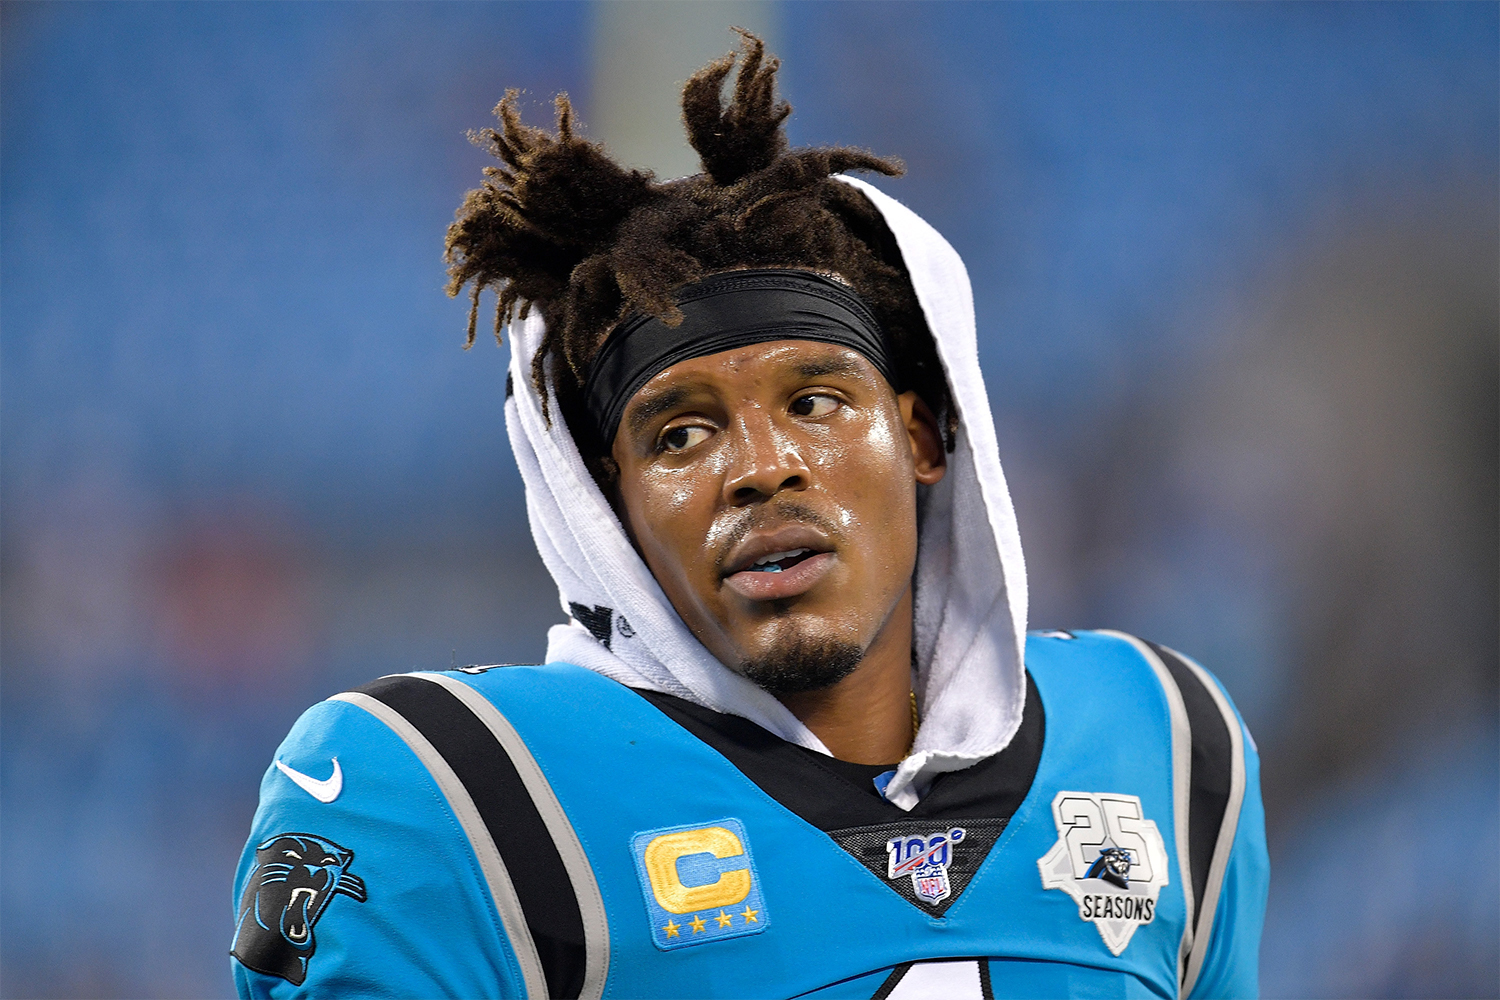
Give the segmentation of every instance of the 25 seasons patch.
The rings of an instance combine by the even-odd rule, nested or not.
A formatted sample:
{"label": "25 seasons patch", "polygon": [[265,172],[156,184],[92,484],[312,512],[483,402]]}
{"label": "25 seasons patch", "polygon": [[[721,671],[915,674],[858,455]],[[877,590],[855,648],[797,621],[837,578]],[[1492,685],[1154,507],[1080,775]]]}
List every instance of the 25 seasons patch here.
{"label": "25 seasons patch", "polygon": [[654,944],[664,951],[763,932],[769,921],[745,829],[738,819],[727,818],[701,826],[685,826],[651,830],[634,835],[631,845],[646,904]]}
{"label": "25 seasons patch", "polygon": [[1044,889],[1061,889],[1077,903],[1080,919],[1094,923],[1110,953],[1120,956],[1138,927],[1153,921],[1160,889],[1169,884],[1167,851],[1155,822],[1144,817],[1139,797],[1125,794],[1063,791],[1056,794],[1051,806],[1060,839],[1038,862]]}
{"label": "25 seasons patch", "polygon": [[335,895],[345,895],[363,904],[367,897],[364,881],[347,870],[354,860],[353,852],[324,838],[299,832],[276,835],[259,845],[240,900],[235,939],[231,954],[249,969],[283,978],[295,985],[302,985],[317,945],[312,930]]}

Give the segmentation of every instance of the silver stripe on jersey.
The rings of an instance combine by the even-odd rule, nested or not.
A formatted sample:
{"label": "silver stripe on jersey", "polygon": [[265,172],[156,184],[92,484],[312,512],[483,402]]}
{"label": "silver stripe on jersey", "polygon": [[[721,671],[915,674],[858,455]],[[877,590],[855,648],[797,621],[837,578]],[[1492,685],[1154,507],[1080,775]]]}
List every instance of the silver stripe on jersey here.
{"label": "silver stripe on jersey", "polygon": [[511,760],[555,844],[573,886],[584,925],[585,943],[585,973],[579,1000],[598,1000],[602,997],[609,968],[609,929],[601,893],[593,871],[576,833],[545,776],[524,742],[510,722],[487,698],[465,682],[442,674],[417,672],[410,675],[442,686],[460,700],[488,729]]}
{"label": "silver stripe on jersey", "polygon": [[471,844],[520,967],[527,997],[546,998],[548,993],[544,972],[518,898],[506,867],[473,801],[449,765],[427,739],[406,719],[379,700],[359,692],[343,692],[328,699],[346,702],[364,710],[379,720],[406,743],[436,782]]}
{"label": "silver stripe on jersey", "polygon": [[1194,673],[1213,699],[1223,717],[1231,742],[1231,783],[1222,823],[1214,849],[1201,903],[1198,910],[1193,945],[1182,982],[1181,995],[1188,995],[1195,986],[1206,958],[1222,883],[1237,832],[1238,821],[1247,783],[1244,749],[1244,734],[1238,718],[1224,693],[1204,668],[1193,660],[1173,650],[1169,650],[1186,664]]}
{"label": "silver stripe on jersey", "polygon": [[1100,630],[1100,634],[1109,635],[1130,643],[1152,668],[1168,702],[1172,748],[1173,776],[1174,831],[1181,886],[1185,901],[1185,912],[1188,916],[1179,947],[1178,962],[1178,982],[1182,981],[1193,946],[1194,930],[1191,917],[1194,913],[1194,893],[1191,871],[1189,837],[1189,818],[1191,795],[1191,763],[1192,745],[1191,730],[1181,693],[1169,670],[1144,642],[1126,633],[1110,630]]}

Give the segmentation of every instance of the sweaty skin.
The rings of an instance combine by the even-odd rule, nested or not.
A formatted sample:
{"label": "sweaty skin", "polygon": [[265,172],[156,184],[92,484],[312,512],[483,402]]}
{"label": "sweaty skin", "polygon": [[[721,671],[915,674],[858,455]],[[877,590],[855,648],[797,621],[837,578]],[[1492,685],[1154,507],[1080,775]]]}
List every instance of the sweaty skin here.
{"label": "sweaty skin", "polygon": [[791,647],[841,642],[865,651],[853,673],[822,689],[778,696],[839,759],[874,764],[898,762],[912,739],[910,712],[913,574],[917,550],[916,485],[939,483],[945,471],[945,453],[935,417],[914,392],[896,393],[866,358],[849,348],[807,341],[772,341],[681,362],[656,375],[629,401],[613,445],[618,504],[633,542],[684,622],[718,659],[733,669]]}

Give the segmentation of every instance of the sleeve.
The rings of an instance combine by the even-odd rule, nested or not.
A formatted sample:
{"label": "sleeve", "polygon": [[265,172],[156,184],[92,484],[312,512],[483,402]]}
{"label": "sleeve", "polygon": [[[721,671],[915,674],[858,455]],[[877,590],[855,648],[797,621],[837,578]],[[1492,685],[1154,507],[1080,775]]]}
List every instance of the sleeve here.
{"label": "sleeve", "polygon": [[240,997],[358,996],[363,997],[518,997],[524,995],[522,974],[470,844],[433,777],[405,742],[378,719],[353,703],[333,699],[312,707],[294,726],[262,780],[259,807],[234,880],[235,928],[230,961]]}
{"label": "sleeve", "polygon": [[1269,861],[1266,842],[1264,815],[1260,789],[1259,758],[1255,743],[1235,712],[1243,749],[1245,784],[1232,846],[1225,865],[1208,946],[1201,970],[1191,990],[1190,998],[1251,998],[1259,996],[1258,973],[1259,951],[1269,883]]}

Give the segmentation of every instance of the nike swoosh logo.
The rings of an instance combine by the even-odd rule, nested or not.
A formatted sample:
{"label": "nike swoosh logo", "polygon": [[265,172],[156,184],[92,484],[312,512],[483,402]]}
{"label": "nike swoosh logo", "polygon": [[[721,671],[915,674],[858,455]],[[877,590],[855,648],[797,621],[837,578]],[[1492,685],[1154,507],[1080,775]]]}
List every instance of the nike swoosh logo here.
{"label": "nike swoosh logo", "polygon": [[338,759],[332,757],[333,771],[331,777],[325,780],[318,780],[289,767],[279,760],[275,760],[275,766],[298,786],[322,803],[332,803],[342,791],[343,778]]}

